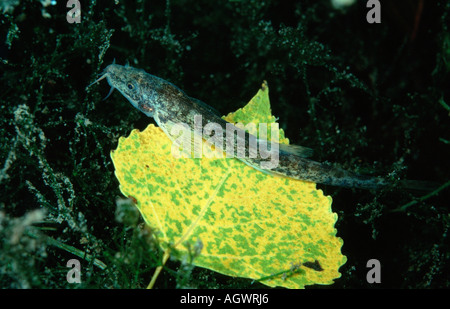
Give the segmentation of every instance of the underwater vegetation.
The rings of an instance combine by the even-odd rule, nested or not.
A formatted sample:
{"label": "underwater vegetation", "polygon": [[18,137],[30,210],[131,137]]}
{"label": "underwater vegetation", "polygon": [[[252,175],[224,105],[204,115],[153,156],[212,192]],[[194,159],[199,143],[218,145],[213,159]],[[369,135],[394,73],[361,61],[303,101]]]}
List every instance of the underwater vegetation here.
{"label": "underwater vegetation", "polygon": [[[411,191],[390,187],[375,191],[348,189],[318,185],[333,200],[332,209],[337,214],[336,235],[344,241],[341,250],[348,260],[339,270],[342,276],[329,286],[312,285],[308,288],[450,288],[449,226],[450,172],[450,31],[450,1],[423,1],[419,0],[383,1],[381,24],[368,24],[365,19],[367,9],[363,0],[338,10],[330,1],[182,0],[148,1],[81,1],[81,23],[68,23],[66,1],[0,1],[0,126],[0,283],[2,288],[145,288],[164,256],[153,230],[147,227],[132,199],[121,193],[110,153],[118,147],[120,137],[129,136],[133,129],[143,130],[154,121],[135,109],[116,91],[105,101],[109,88],[101,82],[86,89],[111,62],[131,65],[172,82],[190,95],[208,103],[225,115],[244,106],[265,79],[269,83],[272,111],[291,143],[314,148],[314,159],[361,173],[385,177],[394,182],[403,179],[430,180],[441,185],[434,191]],[[154,288],[253,288],[266,286],[250,279],[228,277],[194,265],[190,259],[168,259],[156,282]],[[366,282],[367,262],[370,258],[379,260],[382,268],[380,285]],[[67,282],[67,261],[77,258],[81,264],[81,284]],[[192,258],[201,253],[195,246]]]}

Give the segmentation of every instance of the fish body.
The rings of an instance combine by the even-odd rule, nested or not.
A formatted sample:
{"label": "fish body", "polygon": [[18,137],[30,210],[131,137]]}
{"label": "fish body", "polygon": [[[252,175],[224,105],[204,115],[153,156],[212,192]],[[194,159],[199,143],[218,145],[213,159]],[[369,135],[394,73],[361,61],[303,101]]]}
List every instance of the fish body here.
{"label": "fish body", "polygon": [[[196,128],[195,117],[201,115],[202,125],[217,124],[223,128],[233,125],[223,119],[210,107],[199,100],[190,97],[183,91],[173,84],[161,78],[147,73],[143,70],[127,66],[112,64],[105,68],[103,74],[97,81],[106,78],[112,90],[116,89],[136,108],[148,116],[153,117],[155,121],[173,142],[177,137],[170,131],[176,123],[184,123],[195,132]],[[252,141],[259,145],[264,142],[253,135],[233,127],[243,135],[238,134],[233,146],[240,142],[245,144],[245,156],[236,157],[240,160],[260,171],[274,175],[328,185],[353,188],[370,189],[378,189],[391,183],[382,178],[367,176],[308,159],[311,153],[310,149],[300,146],[290,145],[272,144],[272,148],[278,149],[278,164],[272,168],[260,168],[264,160],[259,153],[252,150]],[[423,184],[413,181],[403,181],[403,186],[409,188],[420,189]],[[207,140],[211,136],[201,132],[203,139]],[[222,150],[227,147],[224,141]],[[226,130],[222,130],[224,135]]]}

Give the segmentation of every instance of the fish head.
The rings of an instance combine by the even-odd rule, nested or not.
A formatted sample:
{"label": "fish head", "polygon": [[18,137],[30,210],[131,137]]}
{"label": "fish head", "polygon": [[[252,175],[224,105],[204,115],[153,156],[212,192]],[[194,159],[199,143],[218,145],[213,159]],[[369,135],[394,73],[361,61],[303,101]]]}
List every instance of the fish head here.
{"label": "fish head", "polygon": [[152,117],[156,107],[152,105],[153,100],[148,100],[147,95],[148,97],[147,86],[148,74],[143,70],[134,68],[128,65],[124,66],[112,63],[105,68],[100,78],[93,82],[91,85],[105,78],[111,87],[109,94],[103,100],[107,99],[114,89],[117,89],[133,106],[141,111],[148,116]]}

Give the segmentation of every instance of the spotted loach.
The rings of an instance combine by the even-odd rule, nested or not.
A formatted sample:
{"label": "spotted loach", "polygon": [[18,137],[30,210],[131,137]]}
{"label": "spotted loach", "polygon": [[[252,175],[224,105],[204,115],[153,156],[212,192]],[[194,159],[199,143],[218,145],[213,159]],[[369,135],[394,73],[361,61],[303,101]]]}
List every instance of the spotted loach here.
{"label": "spotted loach", "polygon": [[[175,85],[163,79],[145,72],[144,70],[135,68],[128,65],[123,66],[112,63],[105,68],[100,78],[88,86],[106,78],[111,88],[106,100],[115,88],[136,108],[149,117],[153,117],[158,125],[173,142],[178,137],[173,134],[172,129],[176,123],[186,124],[195,133],[195,117],[200,115],[204,124],[215,123],[224,128],[223,135],[226,131],[224,127],[233,125],[224,120],[216,110],[199,100],[189,96]],[[392,182],[383,178],[364,175],[327,164],[314,161],[308,158],[312,155],[312,150],[306,147],[292,145],[276,144],[278,151],[278,164],[272,168],[261,168],[261,164],[264,159],[256,152],[252,150],[251,143],[256,141],[257,145],[256,149],[260,148],[261,144],[268,142],[244,131],[243,135],[238,134],[232,147],[236,147],[238,141],[245,142],[245,155],[237,158],[252,167],[265,173],[285,177],[327,185],[351,188],[370,189],[378,189],[388,186],[394,186]],[[420,190],[429,190],[435,186],[428,182],[412,180],[400,180],[395,184],[402,188]],[[205,141],[212,137],[205,132],[201,131],[202,137]],[[228,148],[225,141],[221,150]],[[237,133],[242,129],[234,127]]]}

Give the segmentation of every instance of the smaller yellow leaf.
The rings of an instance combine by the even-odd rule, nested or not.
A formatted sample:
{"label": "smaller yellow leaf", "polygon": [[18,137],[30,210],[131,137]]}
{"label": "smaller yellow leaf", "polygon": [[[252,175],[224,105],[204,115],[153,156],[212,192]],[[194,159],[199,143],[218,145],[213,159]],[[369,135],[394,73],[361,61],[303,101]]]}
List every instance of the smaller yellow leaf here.
{"label": "smaller yellow leaf", "polygon": [[[223,119],[231,123],[241,123],[245,125],[250,122],[256,124],[263,123],[267,124],[276,123],[277,119],[273,116],[270,108],[269,91],[268,85],[266,81],[264,81],[256,95],[242,108],[238,109],[238,110],[223,117]],[[289,139],[285,137],[283,129],[279,129],[279,143],[285,144],[289,144]],[[272,139],[271,138],[271,132],[268,128],[266,135],[268,140]],[[248,132],[257,136],[259,132]],[[256,126],[257,130],[260,127]]]}

